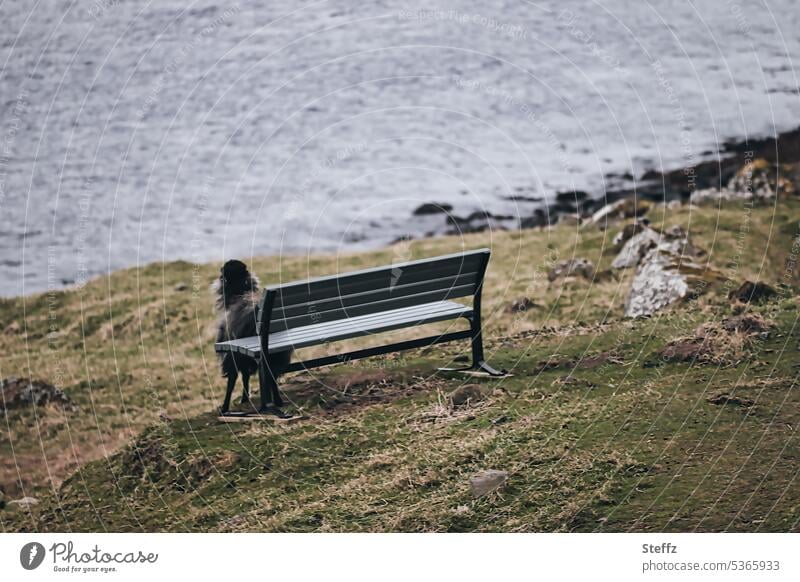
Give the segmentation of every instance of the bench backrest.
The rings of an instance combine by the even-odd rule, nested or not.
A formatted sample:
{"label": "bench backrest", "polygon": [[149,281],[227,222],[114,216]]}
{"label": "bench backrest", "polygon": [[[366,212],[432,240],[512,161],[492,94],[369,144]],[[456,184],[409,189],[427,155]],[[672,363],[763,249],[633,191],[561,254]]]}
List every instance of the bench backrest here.
{"label": "bench backrest", "polygon": [[285,284],[266,288],[258,314],[258,330],[261,334],[262,316],[269,312],[269,332],[273,332],[417,305],[473,295],[479,292],[490,254],[489,248],[442,256]]}

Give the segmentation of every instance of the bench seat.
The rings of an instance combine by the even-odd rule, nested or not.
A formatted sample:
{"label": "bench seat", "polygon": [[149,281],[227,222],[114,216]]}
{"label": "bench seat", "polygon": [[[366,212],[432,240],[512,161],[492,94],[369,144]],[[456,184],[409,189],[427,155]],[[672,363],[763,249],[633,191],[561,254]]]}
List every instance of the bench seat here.
{"label": "bench seat", "polygon": [[[276,353],[347,339],[419,325],[472,316],[472,308],[453,301],[438,301],[429,303],[385,311],[341,320],[337,320],[270,333],[268,339],[269,353]],[[262,349],[259,335],[215,344],[215,348],[217,352],[229,351],[238,352],[251,357],[258,358]]]}

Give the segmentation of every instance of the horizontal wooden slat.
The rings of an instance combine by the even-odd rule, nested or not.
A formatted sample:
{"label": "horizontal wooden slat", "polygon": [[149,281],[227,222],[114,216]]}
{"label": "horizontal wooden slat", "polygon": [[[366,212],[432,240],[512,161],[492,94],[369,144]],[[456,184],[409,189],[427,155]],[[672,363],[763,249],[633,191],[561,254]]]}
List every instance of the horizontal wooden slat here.
{"label": "horizontal wooden slat", "polygon": [[[269,349],[271,353],[306,347],[408,327],[463,317],[471,315],[471,309],[455,302],[443,301],[423,305],[419,305],[314,325],[296,328],[269,334]],[[216,351],[232,351],[255,357],[260,354],[260,341],[257,335],[253,337],[215,344]]]}
{"label": "horizontal wooden slat", "polygon": [[335,296],[317,301],[302,303],[282,308],[274,308],[271,317],[273,321],[336,309],[399,298],[411,295],[438,290],[449,291],[441,297],[447,299],[462,297],[474,294],[479,272],[460,274],[407,284],[399,285],[389,288],[381,288],[352,294]]}
{"label": "horizontal wooden slat", "polygon": [[269,326],[270,334],[283,330],[314,325],[366,315],[374,313],[379,314],[390,310],[442,301],[471,294],[474,286],[470,284],[454,288],[437,290],[394,298],[368,303],[359,304],[344,308],[333,309],[321,312],[315,312],[282,320],[271,319]]}
{"label": "horizontal wooden slat", "polygon": [[274,308],[280,308],[342,296],[379,289],[386,289],[398,285],[403,285],[445,277],[478,272],[489,250],[478,251],[398,264],[378,268],[331,276],[272,287],[277,293]]}

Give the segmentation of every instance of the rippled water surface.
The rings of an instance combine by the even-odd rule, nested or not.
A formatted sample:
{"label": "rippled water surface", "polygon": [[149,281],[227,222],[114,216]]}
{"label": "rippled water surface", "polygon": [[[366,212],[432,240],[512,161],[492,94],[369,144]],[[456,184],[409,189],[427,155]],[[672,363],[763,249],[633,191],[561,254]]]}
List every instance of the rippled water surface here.
{"label": "rippled water surface", "polygon": [[51,1],[4,2],[0,7],[0,131],[0,295],[20,295],[68,284],[121,267],[164,259],[210,260],[282,252],[326,251],[384,244],[404,234],[421,235],[432,228],[432,220],[413,219],[411,213],[422,201],[448,202],[460,216],[481,208],[525,217],[536,201],[511,202],[512,197],[547,198],[562,189],[585,189],[599,196],[609,184],[605,176],[684,166],[711,155],[726,138],[770,135],[799,125],[798,73],[793,67],[800,56],[800,8],[795,0],[759,2],[658,0],[649,2],[568,0],[420,3],[356,2],[144,2],[125,0],[68,3]]}

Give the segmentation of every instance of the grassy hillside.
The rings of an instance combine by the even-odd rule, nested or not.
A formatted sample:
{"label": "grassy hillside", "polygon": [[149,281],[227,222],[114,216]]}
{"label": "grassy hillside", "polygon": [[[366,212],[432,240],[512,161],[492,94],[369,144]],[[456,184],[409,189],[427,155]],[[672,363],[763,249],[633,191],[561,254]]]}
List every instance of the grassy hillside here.
{"label": "grassy hillside", "polygon": [[[797,300],[800,202],[782,200],[773,207],[655,207],[648,216],[658,229],[681,224],[728,279],[694,301],[679,304],[648,320],[625,320],[622,313],[633,271],[610,272],[615,232],[565,225],[542,231],[498,232],[425,240],[358,255],[253,259],[251,267],[265,281],[276,282],[485,246],[493,250],[484,293],[488,360],[515,373],[504,380],[473,379],[434,371],[468,353],[468,345],[452,344],[287,376],[282,385],[288,399],[308,417],[292,425],[218,423],[213,413],[224,391],[213,350],[214,318],[210,288],[219,266],[176,262],[120,271],[75,290],[0,301],[0,376],[40,377],[62,387],[75,405],[71,411],[52,406],[10,412],[0,425],[0,481],[7,500],[29,495],[40,500],[30,510],[0,509],[2,530],[221,531],[545,531],[712,530],[783,531],[800,529],[798,349]],[[745,279],[764,281],[781,289],[777,298],[749,309],[768,323],[768,331],[757,333],[725,332],[722,324],[733,312],[726,293]],[[587,257],[599,267],[594,281],[578,278],[548,282],[547,272],[555,262],[573,257]],[[474,501],[470,496],[468,477],[481,469],[502,469],[511,473],[505,489]],[[677,339],[695,343],[698,335],[711,339],[687,360],[662,348]],[[464,384],[478,384],[472,406],[451,407],[448,396]],[[524,313],[507,310],[521,296],[534,302]]]}

